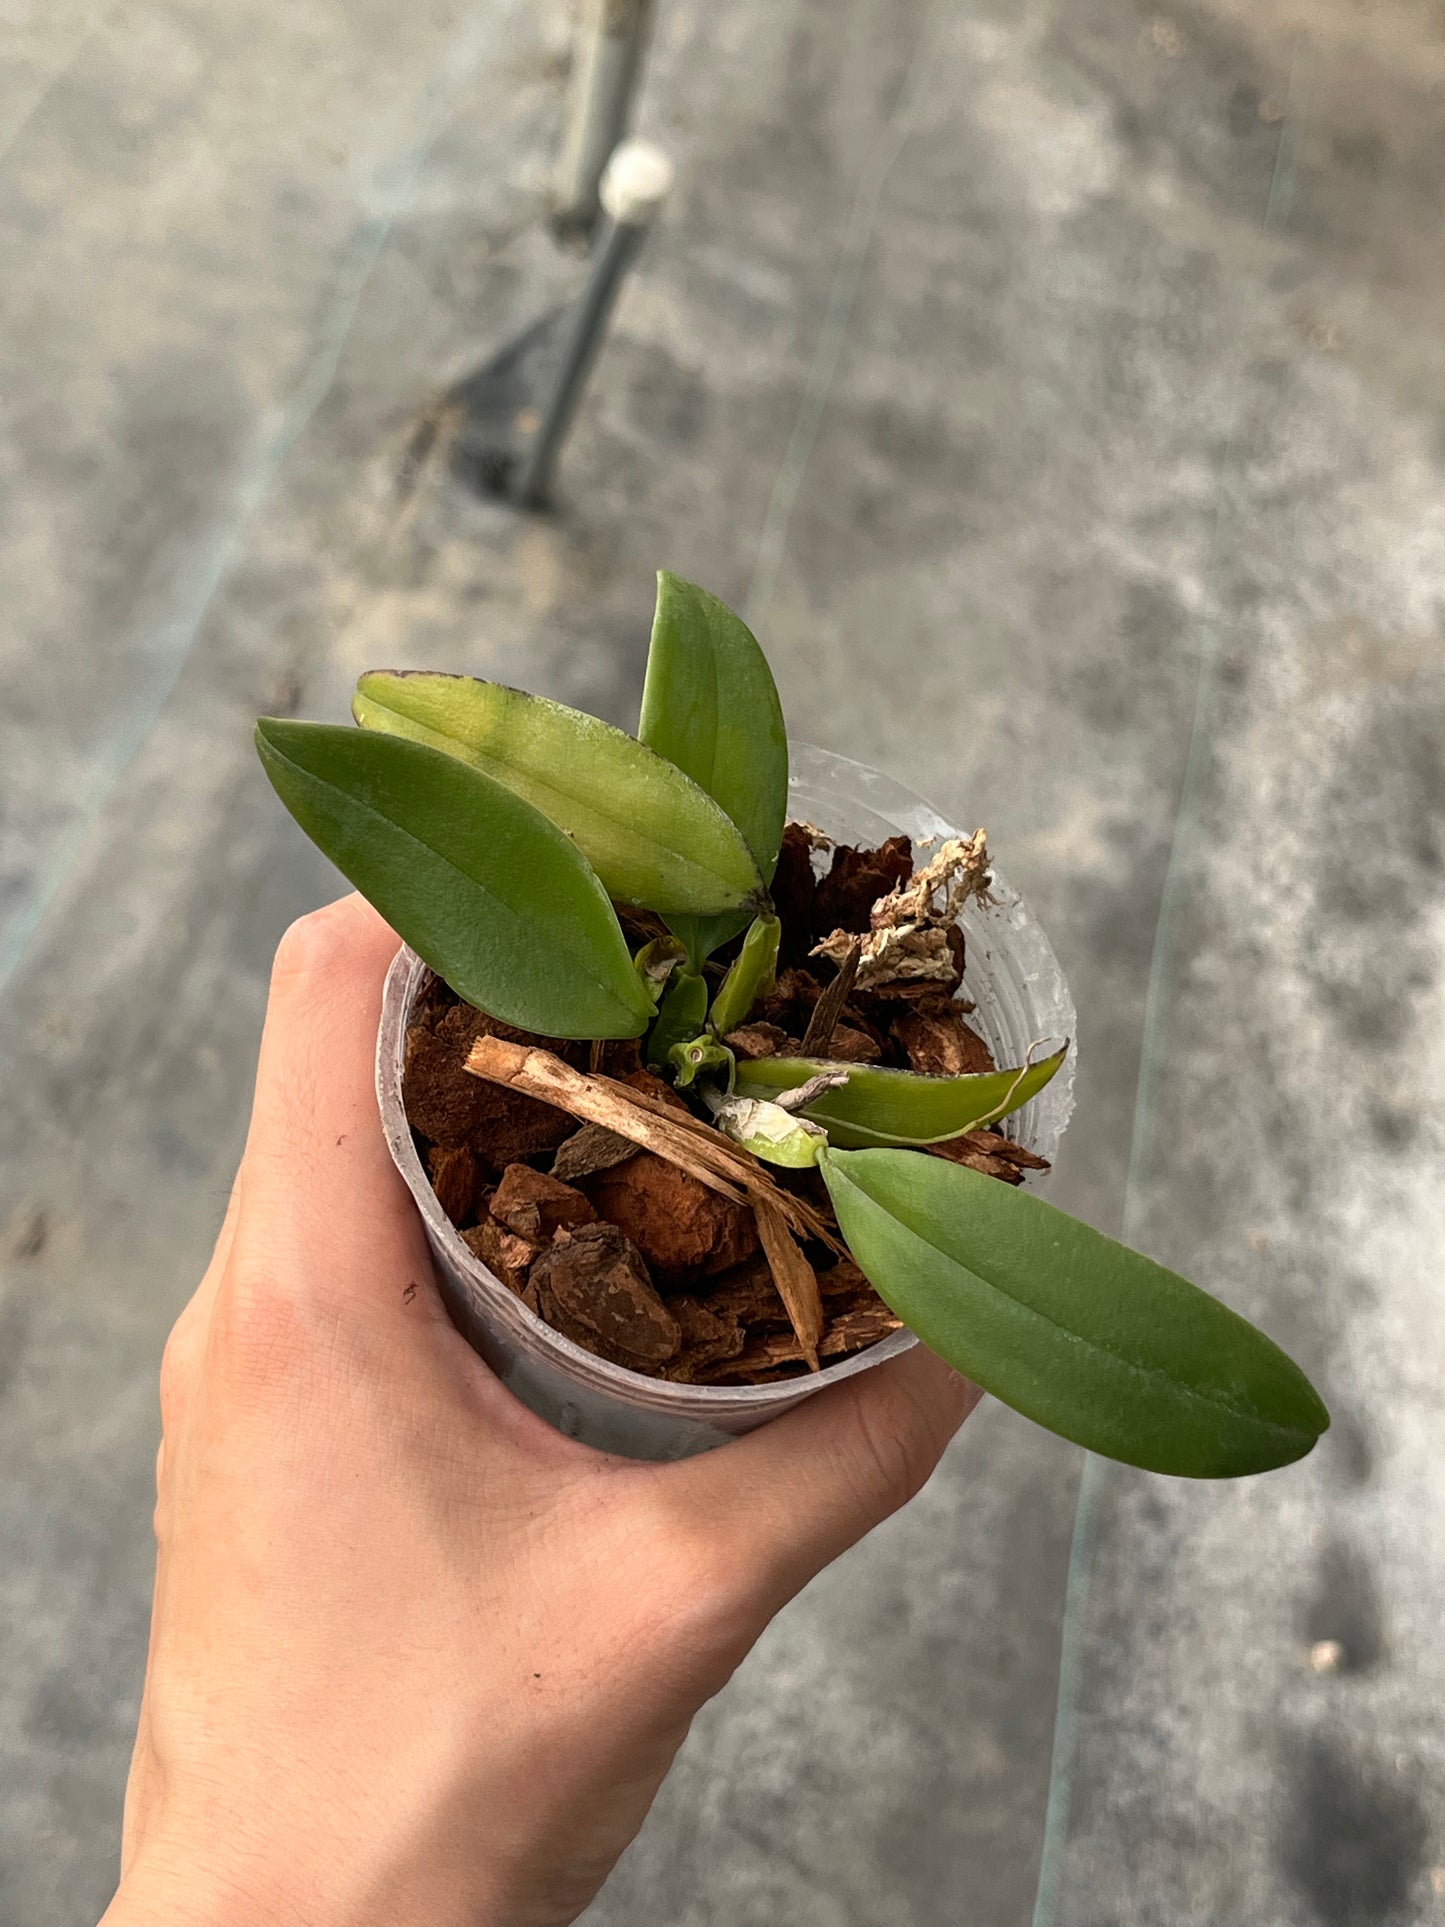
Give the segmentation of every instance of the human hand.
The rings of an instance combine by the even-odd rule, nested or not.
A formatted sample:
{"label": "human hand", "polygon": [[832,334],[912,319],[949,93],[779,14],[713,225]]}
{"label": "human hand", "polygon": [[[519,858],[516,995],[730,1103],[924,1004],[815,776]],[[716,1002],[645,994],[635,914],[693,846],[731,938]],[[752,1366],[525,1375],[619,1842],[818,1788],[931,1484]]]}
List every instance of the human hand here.
{"label": "human hand", "polygon": [[978,1394],[922,1348],[816,1396],[762,1431],[696,1459],[662,1466],[612,1458],[561,1436],[514,1400],[450,1325],[437,1294],[420,1222],[384,1145],[373,1091],[373,1056],[383,978],[397,939],[355,896],[295,924],[278,951],[247,1147],[213,1261],[171,1336],[162,1368],[156,1590],[145,1690],[126,1803],[121,1886],[102,1927],[552,1927],[580,1913],[638,1827],[699,1705],[720,1689],[772,1616],[806,1581],[921,1487]]}

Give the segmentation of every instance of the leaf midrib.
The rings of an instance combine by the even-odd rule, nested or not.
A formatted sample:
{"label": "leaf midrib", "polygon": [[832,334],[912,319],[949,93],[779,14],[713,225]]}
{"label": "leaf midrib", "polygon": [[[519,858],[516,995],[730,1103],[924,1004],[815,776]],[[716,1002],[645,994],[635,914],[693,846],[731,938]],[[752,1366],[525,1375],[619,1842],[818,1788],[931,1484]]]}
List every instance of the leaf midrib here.
{"label": "leaf midrib", "polygon": [[[724,809],[728,807],[716,795],[716,785],[718,754],[718,721],[720,706],[716,647],[710,636],[710,644],[706,656],[708,752],[708,779],[697,778],[704,790]],[[756,861],[758,856],[749,843],[750,851]],[[707,621],[711,632],[710,615]]]}
{"label": "leaf midrib", "polygon": [[[455,875],[501,906],[537,941],[556,943],[556,932],[538,925],[531,914],[513,904],[498,892],[464,869],[445,853],[371,804],[357,798],[339,785],[283,755],[282,760],[326,790],[342,798],[402,837],[423,849]],[[584,972],[602,995],[630,1017],[634,1014],[620,1003],[611,987],[595,976],[584,959],[580,959]],[[580,958],[576,948],[565,943],[561,946],[574,958]]]}
{"label": "leaf midrib", "polygon": [[986,1290],[1061,1336],[1109,1359],[1147,1383],[1164,1385],[1177,1395],[1214,1411],[1222,1411],[1288,1440],[1313,1438],[1317,1434],[1261,1417],[1257,1412],[1242,1409],[1224,1397],[1214,1396],[1178,1381],[1161,1368],[1145,1366],[1104,1344],[1075,1331],[1010,1292],[967,1265],[900,1218],[844,1173],[842,1179],[911,1237],[951,1265],[975,1278]]}
{"label": "leaf midrib", "polygon": [[[429,723],[420,723],[421,727],[441,742],[458,746],[464,752],[461,758],[508,787],[503,778],[492,773],[494,769],[514,770],[523,774],[530,787],[544,797],[558,799],[565,808],[585,810],[615,833],[624,836],[637,848],[645,848],[649,842],[683,873],[683,878],[696,884],[737,888],[722,872],[711,868],[671,846],[653,841],[641,833],[627,816],[613,813],[596,803],[562,787],[537,771],[534,765],[518,762],[511,762],[487,749],[467,742],[463,736],[452,734]],[[418,719],[369,693],[370,699],[402,720],[417,726]],[[558,817],[540,802],[536,806],[555,823]],[[658,755],[658,761],[665,765],[668,760]],[[526,692],[508,691],[514,695]]]}
{"label": "leaf midrib", "polygon": [[[622,815],[616,815],[540,776],[527,769],[527,781],[546,796],[560,799],[564,806],[585,810],[617,833],[629,839],[635,847],[644,847],[652,841]],[[736,888],[720,871],[713,869],[669,845],[654,841],[651,846],[656,848],[690,880],[705,886],[719,884],[728,889]],[[524,766],[505,764],[501,758],[490,759],[501,767],[519,768]],[[550,811],[538,804],[544,814],[557,821]]]}

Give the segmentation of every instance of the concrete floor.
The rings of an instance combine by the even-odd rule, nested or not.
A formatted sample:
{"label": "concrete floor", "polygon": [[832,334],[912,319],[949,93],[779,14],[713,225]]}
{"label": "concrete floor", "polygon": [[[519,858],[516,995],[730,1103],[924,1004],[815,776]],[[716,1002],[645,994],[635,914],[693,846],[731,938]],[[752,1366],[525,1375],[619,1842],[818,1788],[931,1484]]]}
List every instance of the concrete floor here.
{"label": "concrete floor", "polygon": [[[1445,859],[1445,344],[1445,35],[1420,0],[1002,2],[664,0],[642,119],[679,161],[680,190],[627,295],[547,521],[468,500],[434,467],[404,503],[394,483],[412,427],[438,389],[577,281],[539,227],[566,63],[563,2],[56,3],[8,18],[0,74],[0,389],[5,413],[0,745],[0,1252],[0,1600],[0,1917],[8,1927],[84,1927],[108,1897],[147,1617],[155,1369],[164,1334],[203,1262],[237,1154],[271,948],[286,920],[336,887],[264,786],[248,741],[257,710],[339,716],[354,673],[377,662],[477,667],[632,722],[657,564],[745,603],[776,664],[794,732],[892,770],[992,841],[1053,935],[1083,1013],[1078,1107],[1059,1200],[1210,1284],[1294,1348],[1327,1392],[1336,1425],[1304,1468],[1215,1490],[1089,1465],[1074,1451],[997,1408],[979,1414],[924,1497],[799,1599],[697,1726],[648,1826],[587,1918],[591,1927],[1369,1927],[1445,1920],[1441,1473]],[[1332,1675],[1307,1660],[1324,1638],[1345,1650]]]}

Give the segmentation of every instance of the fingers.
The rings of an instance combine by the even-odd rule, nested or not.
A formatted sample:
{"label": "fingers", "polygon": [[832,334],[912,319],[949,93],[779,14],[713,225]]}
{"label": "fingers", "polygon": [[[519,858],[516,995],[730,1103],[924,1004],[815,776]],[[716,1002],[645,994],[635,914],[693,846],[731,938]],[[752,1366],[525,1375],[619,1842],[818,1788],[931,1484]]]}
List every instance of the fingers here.
{"label": "fingers", "polygon": [[913,1496],[928,1479],[951,1438],[981,1397],[980,1392],[921,1345],[902,1357],[818,1394],[778,1420],[728,1446],[668,1470],[692,1488],[686,1499],[702,1513],[724,1566],[756,1571],[769,1614],[829,1563]]}
{"label": "fingers", "polygon": [[[359,895],[351,895],[296,921],[284,934],[276,954],[259,1059],[246,1163],[314,1181],[333,1175],[340,1164],[355,1172],[369,1164],[378,1171],[392,1168],[376,1116],[374,1059],[384,977],[398,947],[398,938]],[[339,1148],[348,1151],[343,1161],[330,1155]]]}
{"label": "fingers", "polygon": [[259,1061],[254,1105],[244,1164],[243,1200],[235,1250],[253,1271],[258,1265],[320,1293],[333,1288],[353,1294],[374,1279],[401,1290],[409,1280],[396,1274],[409,1263],[418,1279],[424,1276],[424,1248],[414,1212],[385,1142],[375,1094],[374,1066],[383,981],[399,944],[394,934],[359,896],[350,896],[302,919],[288,930],[277,953]]}

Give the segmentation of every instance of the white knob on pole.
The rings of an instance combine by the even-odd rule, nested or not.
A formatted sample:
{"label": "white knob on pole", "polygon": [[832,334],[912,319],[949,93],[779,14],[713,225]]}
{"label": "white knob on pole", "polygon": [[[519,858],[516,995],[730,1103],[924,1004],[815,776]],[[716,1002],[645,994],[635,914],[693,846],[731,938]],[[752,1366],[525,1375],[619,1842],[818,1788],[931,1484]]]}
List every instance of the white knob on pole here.
{"label": "white knob on pole", "polygon": [[630,139],[619,144],[610,156],[599,185],[599,199],[607,215],[620,226],[636,227],[648,225],[665,202],[674,181],[674,168],[666,154],[653,143],[637,139]]}

